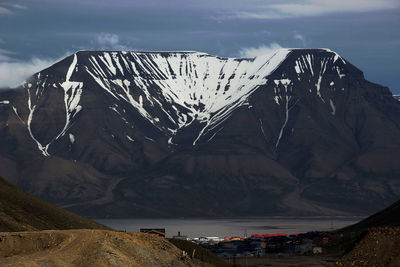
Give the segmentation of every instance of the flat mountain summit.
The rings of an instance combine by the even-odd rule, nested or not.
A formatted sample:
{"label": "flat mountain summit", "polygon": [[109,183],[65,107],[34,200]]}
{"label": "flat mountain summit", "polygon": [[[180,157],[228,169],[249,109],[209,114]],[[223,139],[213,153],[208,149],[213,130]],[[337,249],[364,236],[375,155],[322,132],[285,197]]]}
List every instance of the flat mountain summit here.
{"label": "flat mountain summit", "polygon": [[28,192],[82,214],[101,217],[243,216],[253,216],[277,214],[305,215],[367,214],[378,210],[400,198],[400,105],[388,88],[366,81],[361,71],[330,49],[282,49],[256,58],[223,58],[197,52],[80,51],[33,75],[16,89],[0,91],[0,173]]}

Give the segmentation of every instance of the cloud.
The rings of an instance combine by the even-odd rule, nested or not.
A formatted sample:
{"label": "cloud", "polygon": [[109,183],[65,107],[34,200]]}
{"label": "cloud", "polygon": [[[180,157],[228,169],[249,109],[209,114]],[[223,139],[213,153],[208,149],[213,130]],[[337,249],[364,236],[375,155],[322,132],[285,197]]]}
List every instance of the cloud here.
{"label": "cloud", "polygon": [[8,87],[12,88],[17,86],[23,82],[27,78],[39,71],[42,70],[55,63],[58,60],[48,59],[44,59],[34,58],[29,61],[25,62],[20,61],[10,62],[0,62],[0,88],[4,88]]}
{"label": "cloud", "polygon": [[296,17],[302,17],[317,16],[332,13],[354,12],[354,13],[384,10],[400,7],[400,2],[397,0],[339,0],[332,1],[324,0],[305,0],[301,1],[291,0],[287,0],[277,3],[263,5],[265,4],[259,4],[256,9],[249,11],[238,12],[236,16],[243,18],[266,19],[274,19]]}
{"label": "cloud", "polygon": [[0,5],[0,15],[9,14],[13,13],[8,9],[4,7],[1,7]]}
{"label": "cloud", "polygon": [[306,39],[302,34],[298,33],[294,33],[293,37],[295,40],[299,40],[302,44],[304,48],[305,47],[307,46],[307,43]]}
{"label": "cloud", "polygon": [[27,9],[27,7],[23,5],[17,4],[12,4],[11,6],[18,9]]}
{"label": "cloud", "polygon": [[[0,62],[5,61],[13,61],[12,57],[11,57],[14,53],[10,51],[3,49],[0,48]],[[0,38],[0,43],[4,43],[3,42]]]}
{"label": "cloud", "polygon": [[105,33],[101,33],[96,37],[96,41],[99,45],[104,46],[115,46],[119,44],[119,36],[115,34]]}
{"label": "cloud", "polygon": [[254,47],[242,48],[239,52],[240,57],[249,58],[253,58],[260,55],[269,54],[277,50],[278,49],[282,48],[280,45],[274,42],[269,45],[262,45],[258,47]]}
{"label": "cloud", "polygon": [[23,5],[10,3],[6,2],[4,3],[0,3],[0,15],[2,15],[13,14],[12,8],[13,9],[27,9],[27,7]]}
{"label": "cloud", "polygon": [[121,44],[119,35],[110,33],[99,33],[95,38],[93,44],[97,47],[104,50],[104,49],[119,50],[127,50],[127,46],[122,44]]}

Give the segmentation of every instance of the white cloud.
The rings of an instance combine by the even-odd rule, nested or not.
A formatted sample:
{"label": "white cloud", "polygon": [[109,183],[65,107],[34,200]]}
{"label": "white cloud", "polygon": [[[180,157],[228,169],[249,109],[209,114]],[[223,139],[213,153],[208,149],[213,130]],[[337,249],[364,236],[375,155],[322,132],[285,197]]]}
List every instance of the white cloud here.
{"label": "white cloud", "polygon": [[6,2],[7,3],[0,3],[0,15],[2,15],[13,14],[12,8],[13,9],[27,9],[27,7],[23,5],[18,4],[14,4]]}
{"label": "white cloud", "polygon": [[127,46],[121,44],[119,35],[110,33],[99,33],[95,38],[94,42],[94,46],[95,46],[101,49],[122,50],[127,50]]}
{"label": "white cloud", "polygon": [[296,17],[300,17],[317,16],[332,13],[355,12],[355,13],[385,10],[400,7],[400,1],[396,0],[337,0],[333,1],[329,0],[305,0],[301,1],[287,0],[278,3],[270,4],[262,4],[257,6],[257,11],[250,11],[238,12],[237,16],[244,18],[267,19],[272,19]]}
{"label": "white cloud", "polygon": [[11,14],[12,12],[8,9],[0,6],[0,15],[5,14]]}
{"label": "white cloud", "polygon": [[99,45],[104,46],[115,46],[119,44],[119,36],[115,34],[107,33],[101,33],[96,37],[96,41]]}
{"label": "white cloud", "polygon": [[252,58],[260,55],[269,54],[277,50],[278,49],[282,48],[279,44],[275,43],[271,43],[270,45],[262,45],[258,47],[254,47],[242,48],[239,52],[240,56],[246,58]]}
{"label": "white cloud", "polygon": [[293,37],[295,40],[299,40],[302,44],[304,48],[305,47],[307,46],[307,43],[306,39],[302,34],[298,33],[294,33]]}
{"label": "white cloud", "polygon": [[27,7],[23,5],[17,4],[12,4],[11,6],[18,9],[27,9]]}
{"label": "white cloud", "polygon": [[[13,60],[11,56],[11,55],[15,54],[13,52],[3,49],[0,48],[0,62],[5,61],[13,61]],[[0,43],[4,43],[3,42],[0,38]]]}
{"label": "white cloud", "polygon": [[22,83],[25,79],[29,77],[35,73],[48,67],[57,61],[56,60],[46,59],[33,58],[33,59],[27,62],[0,62],[0,88],[10,87],[11,88],[15,87]]}

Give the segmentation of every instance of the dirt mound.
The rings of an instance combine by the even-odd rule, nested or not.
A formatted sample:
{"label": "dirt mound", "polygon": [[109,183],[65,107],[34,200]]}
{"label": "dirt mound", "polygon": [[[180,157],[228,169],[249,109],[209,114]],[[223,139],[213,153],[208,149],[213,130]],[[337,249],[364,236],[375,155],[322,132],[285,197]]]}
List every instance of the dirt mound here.
{"label": "dirt mound", "polygon": [[338,266],[400,266],[400,227],[383,227],[370,229],[366,235],[351,252],[342,257],[336,264]]}
{"label": "dirt mound", "polygon": [[14,266],[25,267],[54,266],[66,267],[73,266],[150,266],[201,266],[199,262],[194,262],[187,257],[183,257],[182,251],[169,242],[165,239],[157,236],[139,233],[128,233],[100,230],[64,230],[59,231],[22,232],[16,233],[0,233],[0,266]]}

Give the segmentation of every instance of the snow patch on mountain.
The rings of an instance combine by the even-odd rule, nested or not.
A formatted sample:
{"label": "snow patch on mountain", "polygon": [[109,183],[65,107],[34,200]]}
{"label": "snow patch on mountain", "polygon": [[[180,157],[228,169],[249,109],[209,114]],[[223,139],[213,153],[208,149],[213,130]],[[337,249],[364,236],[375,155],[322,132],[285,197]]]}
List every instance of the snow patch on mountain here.
{"label": "snow patch on mountain", "polygon": [[42,153],[45,156],[50,156],[50,155],[47,150],[48,150],[49,144],[45,146],[42,145],[35,137],[32,131],[31,125],[33,117],[36,107],[36,105],[33,105],[32,102],[30,90],[28,88],[28,105],[29,113],[26,125],[27,125],[27,129],[31,137],[36,143],[38,147],[38,148]]}
{"label": "snow patch on mountain", "polygon": [[[52,142],[65,136],[73,124],[74,118],[84,107],[80,104],[82,95],[87,86],[83,82],[95,83],[115,100],[109,107],[127,124],[131,124],[124,116],[126,112],[117,106],[122,102],[127,103],[145,119],[161,131],[168,139],[168,144],[176,144],[174,138],[181,130],[194,124],[198,132],[193,138],[192,145],[196,145],[203,136],[208,135],[206,140],[210,141],[222,129],[220,125],[231,116],[234,110],[242,106],[249,105],[247,100],[251,94],[261,86],[266,84],[271,74],[287,57],[294,49],[279,49],[268,54],[250,58],[223,58],[199,52],[169,52],[87,51],[81,51],[66,59],[69,65],[66,70],[65,77],[55,81],[48,81],[48,75],[37,74],[36,82],[25,83],[23,87],[29,91],[29,117],[26,123],[28,131],[44,156],[50,156],[48,149]],[[32,131],[31,122],[34,118],[36,106],[32,104],[31,91],[35,90],[35,102],[43,93],[43,89],[50,87],[63,90],[64,96],[65,119],[64,126],[48,144],[42,145]],[[307,88],[311,93],[315,92],[324,104],[325,102],[321,89],[328,66],[337,61],[347,64],[338,54],[329,50],[319,49],[330,53],[317,63],[313,53],[304,53],[295,60],[294,70],[299,81],[305,77],[314,77],[315,87]],[[292,103],[292,80],[283,77],[274,81],[274,102],[285,110],[285,117],[275,144],[277,149],[284,133],[291,109],[297,103]],[[341,79],[345,76],[341,67],[334,63],[333,69]],[[333,116],[337,111],[331,99],[327,104],[331,107]],[[75,137],[68,136],[71,144],[75,143]],[[335,85],[331,81],[330,86]]]}
{"label": "snow patch on mountain", "polygon": [[289,113],[291,109],[295,106],[297,102],[291,106],[290,107],[290,102],[292,98],[291,94],[293,90],[292,86],[288,87],[290,86],[292,82],[291,80],[286,78],[286,79],[277,80],[273,80],[278,90],[282,85],[284,87],[285,99],[284,97],[285,107],[285,119],[281,127],[275,146],[275,148],[278,148],[280,142],[284,132],[286,126],[289,119]]}
{"label": "snow patch on mountain", "polygon": [[[270,54],[264,55],[252,59],[222,58],[198,52],[106,52],[90,56],[90,66],[86,66],[86,70],[100,86],[117,99],[121,99],[131,104],[143,117],[168,135],[175,135],[179,129],[187,127],[196,121],[204,125],[198,135],[193,141],[193,146],[206,133],[212,130],[229,117],[233,110],[241,106],[252,92],[260,86],[266,83],[269,74],[286,58],[290,51],[286,49],[280,49]],[[174,127],[166,128],[152,112],[156,109],[160,110]],[[119,76],[125,78],[119,80]]]}
{"label": "snow patch on mountain", "polygon": [[64,102],[66,115],[65,113],[66,120],[65,118],[65,125],[61,132],[54,138],[57,139],[61,137],[65,135],[66,131],[71,127],[72,118],[76,116],[78,112],[80,112],[83,107],[79,104],[82,92],[83,82],[70,81],[73,72],[77,70],[77,56],[78,55],[74,54],[73,60],[67,72],[66,77],[64,82],[60,84],[64,91]]}

